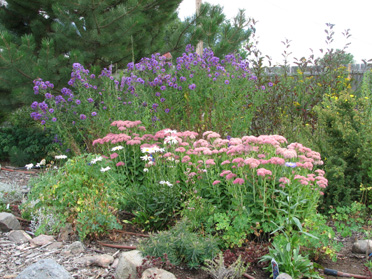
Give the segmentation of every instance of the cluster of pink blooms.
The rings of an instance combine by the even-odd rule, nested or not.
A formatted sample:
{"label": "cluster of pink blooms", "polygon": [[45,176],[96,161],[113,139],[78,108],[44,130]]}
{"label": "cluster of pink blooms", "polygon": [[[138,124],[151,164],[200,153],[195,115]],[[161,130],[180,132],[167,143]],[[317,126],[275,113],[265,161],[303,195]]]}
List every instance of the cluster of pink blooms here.
{"label": "cluster of pink blooms", "polygon": [[[293,181],[287,177],[278,177],[279,186],[284,188],[291,183],[297,182],[316,190],[326,187],[328,183],[323,171],[316,170],[317,175],[311,173],[304,176],[295,173],[302,171],[309,172],[313,171],[314,166],[323,164],[319,153],[311,150],[299,143],[292,143],[285,147],[281,147],[288,142],[283,136],[277,135],[246,136],[239,138],[222,139],[218,133],[211,131],[204,132],[201,138],[197,139],[198,133],[190,131],[178,132],[174,130],[166,129],[158,131],[154,134],[143,134],[146,129],[141,125],[141,121],[115,121],[110,125],[117,126],[119,130],[127,132],[116,134],[110,133],[101,139],[94,140],[93,144],[118,143],[126,143],[126,145],[139,145],[142,151],[147,148],[149,154],[159,151],[163,145],[164,154],[158,153],[155,157],[171,159],[186,164],[195,171],[187,171],[187,180],[195,178],[201,179],[208,168],[223,168],[220,176],[234,184],[243,185],[254,173],[259,177],[267,179],[273,179],[273,169],[283,168],[290,169],[294,176]],[[109,158],[114,159],[118,157],[118,153],[112,153]],[[216,185],[222,182],[216,179],[212,184]],[[244,173],[242,177],[238,177],[237,173]],[[199,159],[198,163],[193,162]]]}

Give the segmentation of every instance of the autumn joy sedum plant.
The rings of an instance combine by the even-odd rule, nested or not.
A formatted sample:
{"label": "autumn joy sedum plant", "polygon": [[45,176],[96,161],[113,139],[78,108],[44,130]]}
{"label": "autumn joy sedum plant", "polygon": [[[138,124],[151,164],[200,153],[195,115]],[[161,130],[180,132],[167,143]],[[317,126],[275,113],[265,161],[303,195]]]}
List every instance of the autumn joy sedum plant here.
{"label": "autumn joy sedum plant", "polygon": [[[113,181],[107,173],[108,170],[113,167],[111,162],[98,155],[88,154],[84,154],[70,159],[57,171],[51,170],[30,182],[33,186],[29,195],[27,203],[23,205],[23,215],[28,216],[43,217],[44,224],[38,224],[39,229],[36,233],[46,233],[43,229],[51,228],[55,231],[47,231],[50,233],[57,232],[66,222],[71,223],[81,239],[106,233],[110,230],[116,228],[121,228],[118,222],[115,214],[117,210],[121,195],[121,190],[117,184]],[[52,220],[44,217],[52,215],[55,225],[51,224]]]}
{"label": "autumn joy sedum plant", "polygon": [[286,138],[278,135],[256,137],[252,136],[224,139],[217,132],[209,131],[202,134],[199,140],[198,133],[191,131],[179,132],[175,130],[164,129],[148,135],[140,121],[115,121],[110,125],[118,127],[120,133],[110,133],[104,137],[94,140],[93,145],[101,144],[103,149],[110,150],[110,157],[118,168],[108,171],[113,173],[122,172],[124,176],[129,177],[131,172],[128,162],[141,160],[144,164],[141,180],[126,184],[123,191],[124,199],[129,201],[135,210],[138,222],[150,228],[159,228],[160,224],[167,224],[177,213],[188,218],[190,225],[195,229],[219,236],[226,246],[242,245],[249,234],[266,234],[275,230],[276,226],[274,222],[289,215],[301,222],[316,212],[317,203],[327,185],[327,181],[324,177],[324,171],[315,168],[322,163],[320,154],[298,143],[287,144]]}
{"label": "autumn joy sedum plant", "polygon": [[214,130],[224,136],[241,136],[248,133],[256,106],[263,104],[267,94],[264,86],[258,86],[256,77],[249,68],[249,64],[241,59],[238,55],[230,54],[221,59],[215,56],[211,50],[205,49],[202,57],[193,52],[193,48],[188,46],[185,53],[176,59],[175,63],[167,61],[165,57],[155,54],[148,58],[144,58],[138,63],[129,63],[126,70],[121,73],[112,74],[111,68],[103,70],[99,76],[92,73],[82,65],[74,62],[70,82],[59,93],[55,94],[54,86],[51,82],[38,79],[34,81],[34,93],[44,97],[44,101],[40,102],[34,101],[31,106],[33,110],[31,117],[47,127],[52,127],[64,142],[67,148],[78,154],[84,151],[92,152],[96,150],[91,145],[92,140],[103,133],[108,133],[111,122],[118,119],[135,120],[140,119],[148,128],[154,130],[169,127],[181,130],[195,130],[199,132]]}

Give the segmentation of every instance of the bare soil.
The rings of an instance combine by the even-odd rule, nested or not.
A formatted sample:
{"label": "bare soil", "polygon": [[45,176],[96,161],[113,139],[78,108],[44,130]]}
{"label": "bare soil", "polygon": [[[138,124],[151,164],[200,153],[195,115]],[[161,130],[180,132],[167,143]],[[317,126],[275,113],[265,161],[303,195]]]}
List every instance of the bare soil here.
{"label": "bare soil", "polygon": [[[346,273],[360,275],[365,275],[364,264],[366,261],[366,255],[355,254],[350,251],[356,238],[363,239],[363,234],[356,234],[352,237],[344,238],[339,237],[337,240],[343,244],[343,247],[337,256],[337,262],[333,262],[328,258],[318,260],[319,270],[320,274],[326,278],[339,278],[323,274],[323,268],[329,268]],[[134,246],[144,237],[139,234],[147,234],[137,228],[125,224],[122,232],[112,232],[107,236],[101,239],[85,243],[88,251],[90,255],[106,253],[113,255],[119,251],[127,251],[127,250],[103,246],[102,243],[107,243],[121,245],[129,245]],[[70,271],[75,274],[73,278],[114,278],[114,268],[86,267],[78,267],[74,265],[70,258],[62,253],[52,253],[48,250],[38,249],[34,249],[32,256],[36,260],[52,256],[56,256],[61,264]],[[26,267],[24,264],[15,264],[10,260],[15,255],[22,258],[22,253],[17,246],[10,243],[6,233],[0,233],[0,266],[2,257],[4,262],[8,268],[2,270],[6,273],[0,274],[0,278],[13,278]],[[10,184],[26,185],[31,177],[38,175],[38,171],[16,171],[3,163],[3,168],[0,172],[0,182]],[[183,266],[178,266],[170,270],[178,279],[210,279],[209,275],[203,270],[192,270]],[[270,274],[266,273],[262,268],[256,265],[252,265],[246,273],[256,279],[265,279],[270,278]],[[21,217],[16,205],[11,207],[13,212],[16,216]],[[29,223],[21,221],[23,229],[28,230]],[[26,260],[30,259],[25,256]]]}

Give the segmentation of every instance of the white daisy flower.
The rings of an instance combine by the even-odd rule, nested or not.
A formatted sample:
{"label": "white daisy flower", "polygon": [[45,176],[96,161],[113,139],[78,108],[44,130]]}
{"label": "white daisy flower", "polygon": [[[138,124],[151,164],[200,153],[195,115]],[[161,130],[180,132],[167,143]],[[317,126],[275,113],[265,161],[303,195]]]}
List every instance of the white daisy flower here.
{"label": "white daisy flower", "polygon": [[146,155],[139,157],[144,161],[148,161],[152,160],[151,156]]}
{"label": "white daisy flower", "polygon": [[170,187],[174,186],[172,185],[174,184],[169,183],[171,182],[166,181],[165,184]]}
{"label": "white daisy flower", "polygon": [[177,144],[178,142],[176,137],[174,136],[167,136],[164,141],[165,143],[172,144]]}
{"label": "white daisy flower", "polygon": [[172,130],[168,129],[163,132],[165,133],[167,133],[174,134],[178,132],[176,130]]}
{"label": "white daisy flower", "polygon": [[91,164],[95,164],[97,161],[102,161],[103,159],[103,157],[99,156],[98,156],[92,160],[91,163]]}
{"label": "white daisy flower", "polygon": [[33,166],[35,166],[31,163],[29,164],[27,164],[25,165],[26,169],[29,169],[27,170],[32,169]]}
{"label": "white daisy flower", "polygon": [[144,168],[143,170],[144,172],[148,172],[149,171],[148,168]]}
{"label": "white daisy flower", "polygon": [[101,168],[100,170],[101,172],[105,172],[111,169],[110,167],[105,167],[107,168]]}
{"label": "white daisy flower", "polygon": [[125,147],[118,145],[120,146],[113,147],[111,150],[111,151],[115,151],[123,149]]}

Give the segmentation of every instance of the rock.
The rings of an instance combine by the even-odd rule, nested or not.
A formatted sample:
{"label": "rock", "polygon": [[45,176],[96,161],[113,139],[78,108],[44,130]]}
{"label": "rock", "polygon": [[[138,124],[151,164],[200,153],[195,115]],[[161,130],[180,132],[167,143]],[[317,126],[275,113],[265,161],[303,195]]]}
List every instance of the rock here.
{"label": "rock", "polygon": [[54,242],[54,237],[49,235],[43,235],[43,234],[36,237],[29,241],[34,245],[39,246],[41,246],[46,245],[50,243]]}
{"label": "rock", "polygon": [[116,279],[127,279],[130,275],[131,277],[129,278],[137,278],[137,272],[136,268],[142,264],[143,258],[141,255],[140,251],[136,250],[120,253],[119,260],[116,270],[115,275],[116,273]]}
{"label": "rock", "polygon": [[114,257],[110,255],[106,254],[104,254],[100,255],[86,256],[78,259],[77,262],[82,264],[85,265],[94,265],[106,268],[114,261]]}
{"label": "rock", "polygon": [[175,275],[165,270],[157,268],[148,268],[150,269],[146,269],[143,273],[141,279],[176,279]]}
{"label": "rock", "polygon": [[53,260],[51,259],[43,259],[29,266],[20,273],[16,278],[17,279],[71,279],[73,278],[63,267]]}
{"label": "rock", "polygon": [[61,242],[53,242],[53,243],[47,246],[46,249],[49,250],[57,250],[62,248],[63,247],[63,243]]}
{"label": "rock", "polygon": [[82,242],[78,241],[76,241],[66,247],[64,251],[66,255],[67,254],[79,254],[84,252],[85,250],[85,248]]}
{"label": "rock", "polygon": [[[352,248],[352,252],[354,253],[363,254],[369,253],[368,254],[372,252],[372,240],[358,240],[353,244]],[[368,249],[368,253],[367,251]]]}
{"label": "rock", "polygon": [[278,277],[275,279],[292,279],[292,277],[286,273],[280,273]]}
{"label": "rock", "polygon": [[21,226],[19,222],[13,214],[5,212],[1,212],[0,215],[0,231],[9,232],[7,231],[16,230],[20,230],[21,228]]}
{"label": "rock", "polygon": [[32,239],[25,231],[21,230],[13,230],[9,233],[8,237],[9,239],[17,244],[20,244],[28,242]]}

